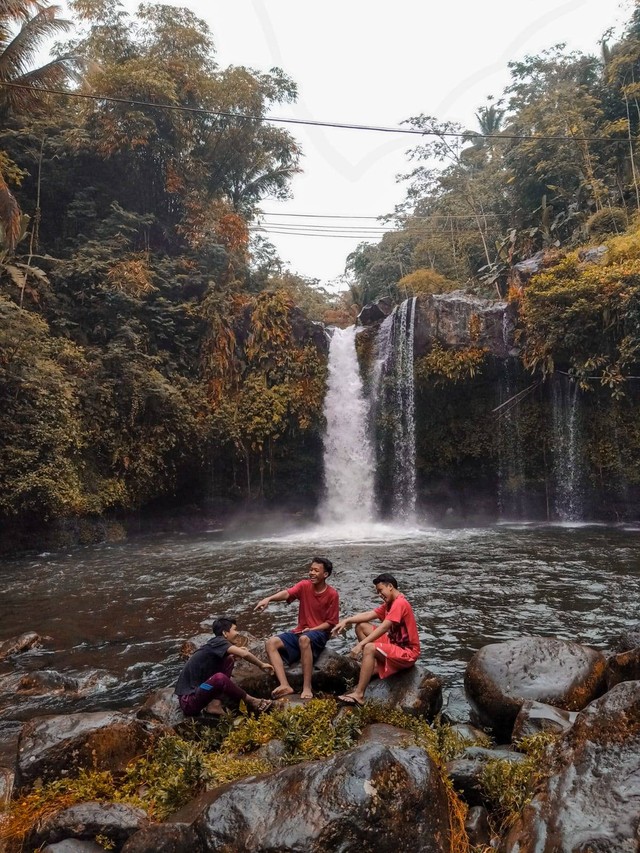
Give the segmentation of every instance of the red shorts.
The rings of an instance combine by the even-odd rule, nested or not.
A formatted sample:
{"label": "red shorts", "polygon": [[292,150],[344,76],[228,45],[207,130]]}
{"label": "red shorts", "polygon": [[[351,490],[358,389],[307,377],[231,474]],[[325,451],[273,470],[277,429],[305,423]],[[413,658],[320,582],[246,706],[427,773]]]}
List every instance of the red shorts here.
{"label": "red shorts", "polygon": [[377,670],[379,678],[384,679],[400,671],[411,668],[416,662],[418,655],[409,649],[401,647],[395,644],[391,643],[383,637],[375,641]]}

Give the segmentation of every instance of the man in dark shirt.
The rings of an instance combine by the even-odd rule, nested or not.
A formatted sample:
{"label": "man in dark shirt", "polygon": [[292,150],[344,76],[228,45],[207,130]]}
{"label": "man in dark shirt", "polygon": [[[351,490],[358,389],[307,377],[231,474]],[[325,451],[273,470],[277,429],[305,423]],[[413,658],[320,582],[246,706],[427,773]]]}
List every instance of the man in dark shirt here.
{"label": "man in dark shirt", "polygon": [[236,701],[244,701],[248,707],[260,712],[268,710],[272,705],[272,701],[251,696],[231,680],[235,657],[241,657],[271,675],[274,671],[272,665],[262,662],[246,649],[233,644],[238,634],[236,622],[231,618],[220,618],[213,623],[212,630],[214,636],[203,646],[193,653],[181,671],[174,692],[177,696],[181,709],[186,716],[197,716],[208,705],[207,712],[218,716],[223,713],[221,699],[224,695]]}

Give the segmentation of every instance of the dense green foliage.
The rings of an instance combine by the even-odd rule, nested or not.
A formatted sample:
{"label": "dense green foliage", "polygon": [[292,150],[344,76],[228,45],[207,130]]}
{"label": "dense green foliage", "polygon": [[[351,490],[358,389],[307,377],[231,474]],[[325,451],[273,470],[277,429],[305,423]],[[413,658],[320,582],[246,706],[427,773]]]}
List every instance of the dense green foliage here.
{"label": "dense green foliage", "polygon": [[[497,365],[476,345],[457,351],[435,346],[416,363],[418,479],[423,499],[447,507],[453,489],[468,503],[468,486],[505,498],[528,491],[540,514],[553,503],[552,389],[560,371],[578,380],[583,396],[581,432],[585,489],[601,497],[640,483],[635,376],[640,375],[638,293],[639,153],[640,7],[636,7],[622,36],[598,57],[566,52],[562,46],[511,64],[511,82],[499,100],[478,110],[475,131],[419,114],[408,121],[426,140],[411,152],[406,199],[389,219],[396,225],[377,245],[362,245],[346,260],[351,289],[339,298],[284,268],[272,246],[250,232],[264,197],[286,197],[301,157],[297,140],[265,119],[272,106],[296,99],[296,85],[280,69],[220,68],[208,27],[187,9],[143,3],[135,16],[107,0],[76,0],[69,5],[73,24],[59,20],[57,9],[31,0],[16,0],[0,9],[0,79],[26,88],[2,88],[0,147],[0,502],[0,546],[22,547],[45,522],[121,516],[141,508],[203,504],[223,509],[241,500],[284,502],[296,507],[314,505],[321,487],[321,410],[326,374],[325,340],[307,319],[347,324],[363,304],[384,295],[395,301],[465,288],[518,301],[523,364]],[[531,383],[531,373],[545,381],[516,410],[498,418],[491,409]],[[513,264],[537,250],[546,252],[542,272],[526,283],[513,274]],[[69,39],[41,69],[32,68],[42,37],[64,31]],[[596,263],[585,264],[580,247],[590,242],[609,246]],[[371,362],[375,340],[371,334],[358,339],[361,360]],[[46,94],[42,89],[72,87],[85,98]],[[527,452],[515,461],[516,445]]]}
{"label": "dense green foliage", "polygon": [[[78,27],[46,73],[21,80],[33,88],[3,91],[5,120],[0,136],[1,168],[14,192],[0,181],[0,217],[7,247],[0,259],[0,519],[5,529],[26,530],[49,519],[129,511],[162,499],[258,497],[297,492],[296,498],[313,499],[317,477],[301,482],[295,461],[313,456],[310,471],[315,472],[325,366],[322,355],[307,333],[309,325],[294,306],[293,297],[318,317],[324,298],[313,283],[284,272],[271,246],[251,243],[248,228],[263,196],[285,196],[301,155],[293,137],[261,120],[272,105],[295,99],[295,84],[277,68],[268,73],[217,66],[212,37],[205,24],[185,9],[144,3],[133,18],[118,5],[97,0],[78,0],[70,5]],[[0,11],[0,35],[7,38],[41,6],[25,0]],[[104,99],[81,100],[43,94],[38,87],[60,86],[82,67],[80,93],[99,93]],[[48,33],[63,26],[52,7],[47,13]],[[183,106],[190,111],[159,109],[134,102]],[[301,452],[278,454],[284,437]],[[34,40],[40,29],[30,25],[21,38]],[[0,40],[0,79],[12,79],[3,73],[3,44]],[[252,114],[256,119],[233,120],[233,114]]]}
{"label": "dense green foliage", "polygon": [[640,77],[640,8],[636,4],[627,28],[617,43],[603,42],[601,57],[567,51],[562,44],[510,64],[511,81],[501,96],[478,111],[476,130],[421,114],[407,120],[410,126],[425,133],[425,141],[410,152],[412,169],[401,178],[408,184],[406,198],[390,218],[397,226],[376,245],[363,244],[350,256],[348,265],[361,303],[390,294],[400,299],[407,295],[398,283],[405,277],[429,270],[482,291],[506,294],[509,266],[541,249],[556,246],[569,247],[624,230],[634,212],[640,209],[640,116],[637,81]]}

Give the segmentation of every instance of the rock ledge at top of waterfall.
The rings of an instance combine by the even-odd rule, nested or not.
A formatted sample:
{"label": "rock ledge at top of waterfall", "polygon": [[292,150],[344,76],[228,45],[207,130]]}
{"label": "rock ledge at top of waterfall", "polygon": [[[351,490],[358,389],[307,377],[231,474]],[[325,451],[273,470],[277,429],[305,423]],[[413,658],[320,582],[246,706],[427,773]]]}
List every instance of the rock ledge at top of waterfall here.
{"label": "rock ledge at top of waterfall", "polygon": [[[461,289],[443,294],[423,295],[417,296],[415,323],[415,356],[418,357],[428,352],[435,343],[448,348],[460,348],[474,345],[485,348],[493,357],[504,358],[517,355],[518,350],[513,339],[517,317],[515,304],[504,301],[494,301],[471,295]],[[389,300],[384,299],[364,307],[357,318],[358,325],[371,326],[381,322],[390,312]]]}

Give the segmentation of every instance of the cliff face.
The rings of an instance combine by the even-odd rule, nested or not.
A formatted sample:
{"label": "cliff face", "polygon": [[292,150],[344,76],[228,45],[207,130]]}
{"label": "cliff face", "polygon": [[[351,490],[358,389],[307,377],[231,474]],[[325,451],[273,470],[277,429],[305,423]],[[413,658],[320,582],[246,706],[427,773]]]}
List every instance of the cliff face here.
{"label": "cliff face", "polygon": [[[449,293],[417,296],[416,308],[414,348],[416,358],[425,355],[436,343],[445,348],[458,349],[475,346],[485,349],[489,355],[498,358],[516,357],[518,352],[514,339],[517,316],[514,303],[493,301],[470,295],[461,289]],[[365,306],[358,317],[358,325],[371,326],[378,324],[390,313],[388,299]]]}
{"label": "cliff face", "polygon": [[[558,519],[568,521],[587,519],[626,520],[640,517],[640,432],[638,412],[640,389],[631,383],[619,401],[604,387],[581,391],[562,365],[545,378],[525,370],[515,338],[518,316],[515,302],[493,301],[456,291],[446,294],[420,296],[416,298],[414,335],[416,474],[418,505],[436,522],[446,519]],[[371,375],[379,326],[390,312],[386,301],[365,307],[359,316],[359,353],[364,377]],[[380,481],[379,492],[387,494],[389,483]],[[531,263],[520,277],[530,276],[535,268]]]}

